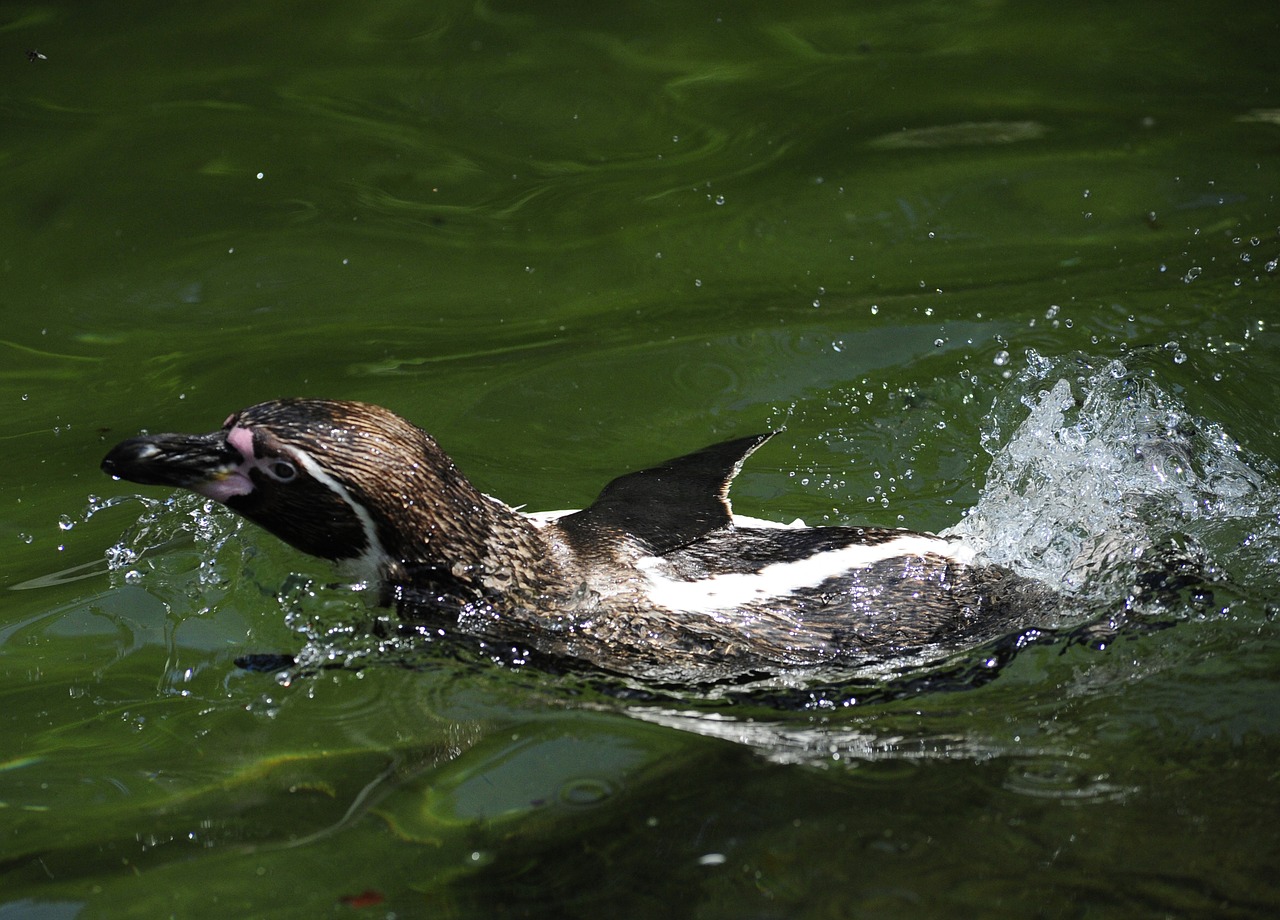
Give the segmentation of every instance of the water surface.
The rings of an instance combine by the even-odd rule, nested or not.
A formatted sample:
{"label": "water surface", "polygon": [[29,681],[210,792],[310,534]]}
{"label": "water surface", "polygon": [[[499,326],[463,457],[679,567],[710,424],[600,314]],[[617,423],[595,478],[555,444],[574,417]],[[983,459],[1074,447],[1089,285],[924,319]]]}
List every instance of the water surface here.
{"label": "water surface", "polygon": [[[700,917],[1273,915],[1277,909],[1277,599],[1280,348],[1276,341],[1280,119],[1274,52],[1280,29],[1271,4],[1036,7],[1009,3],[812,3],[786,4],[383,4],[359,13],[342,4],[9,6],[4,15],[0,215],[4,456],[0,630],[0,916],[394,916]],[[534,509],[582,506],[611,476],[724,438],[782,426],[734,487],[736,511],[783,520],[967,530],[995,557],[1062,584],[1079,603],[1061,623],[956,654],[736,691],[614,686],[596,675],[511,667],[465,649],[384,649],[366,637],[373,613],[318,564],[198,501],[108,481],[96,468],[107,446],[142,429],[208,431],[237,407],[294,393],[374,400],[424,425],[485,491]],[[235,666],[246,652],[300,653],[308,666],[283,678]],[[1148,593],[1132,577],[1173,547],[1195,564]]]}

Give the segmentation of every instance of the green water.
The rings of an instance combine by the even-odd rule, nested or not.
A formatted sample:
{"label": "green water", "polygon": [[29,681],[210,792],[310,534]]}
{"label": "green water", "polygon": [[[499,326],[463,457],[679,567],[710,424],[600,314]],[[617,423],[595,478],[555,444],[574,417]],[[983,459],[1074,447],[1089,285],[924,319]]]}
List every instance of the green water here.
{"label": "green water", "polygon": [[[1280,909],[1278,532],[1272,463],[1279,458],[1280,22],[1273,4],[844,3],[520,4],[503,3],[255,4],[11,4],[0,10],[0,307],[0,404],[6,472],[0,491],[0,917],[643,917],[1272,916]],[[1114,408],[1150,386],[1169,430],[1221,433],[1226,453],[1196,447],[1190,461],[1209,488],[1163,523],[1208,545],[1214,562],[1200,582],[1133,628],[1118,596],[1094,639],[1077,632],[990,650],[825,687],[714,697],[601,687],[593,676],[496,665],[458,650],[381,662],[360,635],[371,614],[323,566],[191,500],[102,501],[136,493],[96,468],[109,444],[140,430],[211,430],[232,410],[277,395],[321,395],[381,402],[428,428],[484,491],[535,509],[581,507],[610,476],[727,437],[785,425],[734,487],[736,511],[779,519],[944,529],[987,494],[988,467],[1059,374],[1084,398],[1122,361]],[[239,655],[303,650],[330,663],[282,681],[235,667]],[[1217,465],[1239,445],[1254,497],[1231,496]]]}

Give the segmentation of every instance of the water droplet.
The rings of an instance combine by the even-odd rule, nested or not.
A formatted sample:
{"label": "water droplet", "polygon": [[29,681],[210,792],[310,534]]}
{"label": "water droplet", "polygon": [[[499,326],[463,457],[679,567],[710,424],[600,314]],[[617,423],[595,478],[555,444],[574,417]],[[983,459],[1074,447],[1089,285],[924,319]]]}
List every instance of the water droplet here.
{"label": "water droplet", "polygon": [[1009,351],[1001,350],[993,357],[993,362],[996,366],[1001,367],[1007,365],[1010,359]]}
{"label": "water droplet", "polygon": [[75,522],[67,515],[63,514],[59,519],[58,525],[61,530],[65,531],[69,531],[75,526]]}

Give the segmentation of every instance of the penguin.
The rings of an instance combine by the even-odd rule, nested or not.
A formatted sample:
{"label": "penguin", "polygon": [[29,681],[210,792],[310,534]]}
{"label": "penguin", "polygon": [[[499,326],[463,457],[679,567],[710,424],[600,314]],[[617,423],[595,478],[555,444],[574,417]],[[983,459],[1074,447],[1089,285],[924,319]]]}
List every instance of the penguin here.
{"label": "penguin", "polygon": [[1020,628],[1053,607],[1053,591],[1000,566],[983,564],[971,545],[928,533],[879,527],[786,525],[734,514],[729,497],[730,484],[750,456],[777,432],[740,436],[609,481],[592,504],[582,510],[527,513],[479,491],[426,431],[386,409],[360,402],[294,397],[264,402],[231,414],[219,430],[206,434],[149,434],[118,443],[101,462],[104,473],[133,483],[187,489],[220,503],[306,554],[333,561],[351,578],[378,589],[378,596],[407,622],[496,645],[524,647],[587,667],[642,678],[700,682],[865,664],[935,648],[949,649],[976,644]]}

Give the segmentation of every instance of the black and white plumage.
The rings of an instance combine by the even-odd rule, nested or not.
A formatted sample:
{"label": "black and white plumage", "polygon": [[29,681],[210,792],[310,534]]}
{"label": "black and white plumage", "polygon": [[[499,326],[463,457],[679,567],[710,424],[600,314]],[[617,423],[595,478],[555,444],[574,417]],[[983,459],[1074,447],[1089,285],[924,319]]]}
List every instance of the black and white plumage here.
{"label": "black and white plumage", "polygon": [[632,676],[709,681],[743,674],[856,663],[930,646],[974,642],[1006,632],[1040,612],[1050,592],[999,567],[977,565],[968,546],[929,534],[879,528],[786,526],[732,515],[728,486],[748,456],[773,435],[734,439],[613,480],[588,509],[526,515],[475,489],[427,433],[387,410],[363,403],[291,398],[263,403],[231,415],[219,431],[203,435],[154,434],[123,441],[103,459],[104,472],[136,483],[182,487],[215,499],[306,553],[336,561],[357,576],[378,583],[407,619],[439,625],[494,643],[512,643]]}

